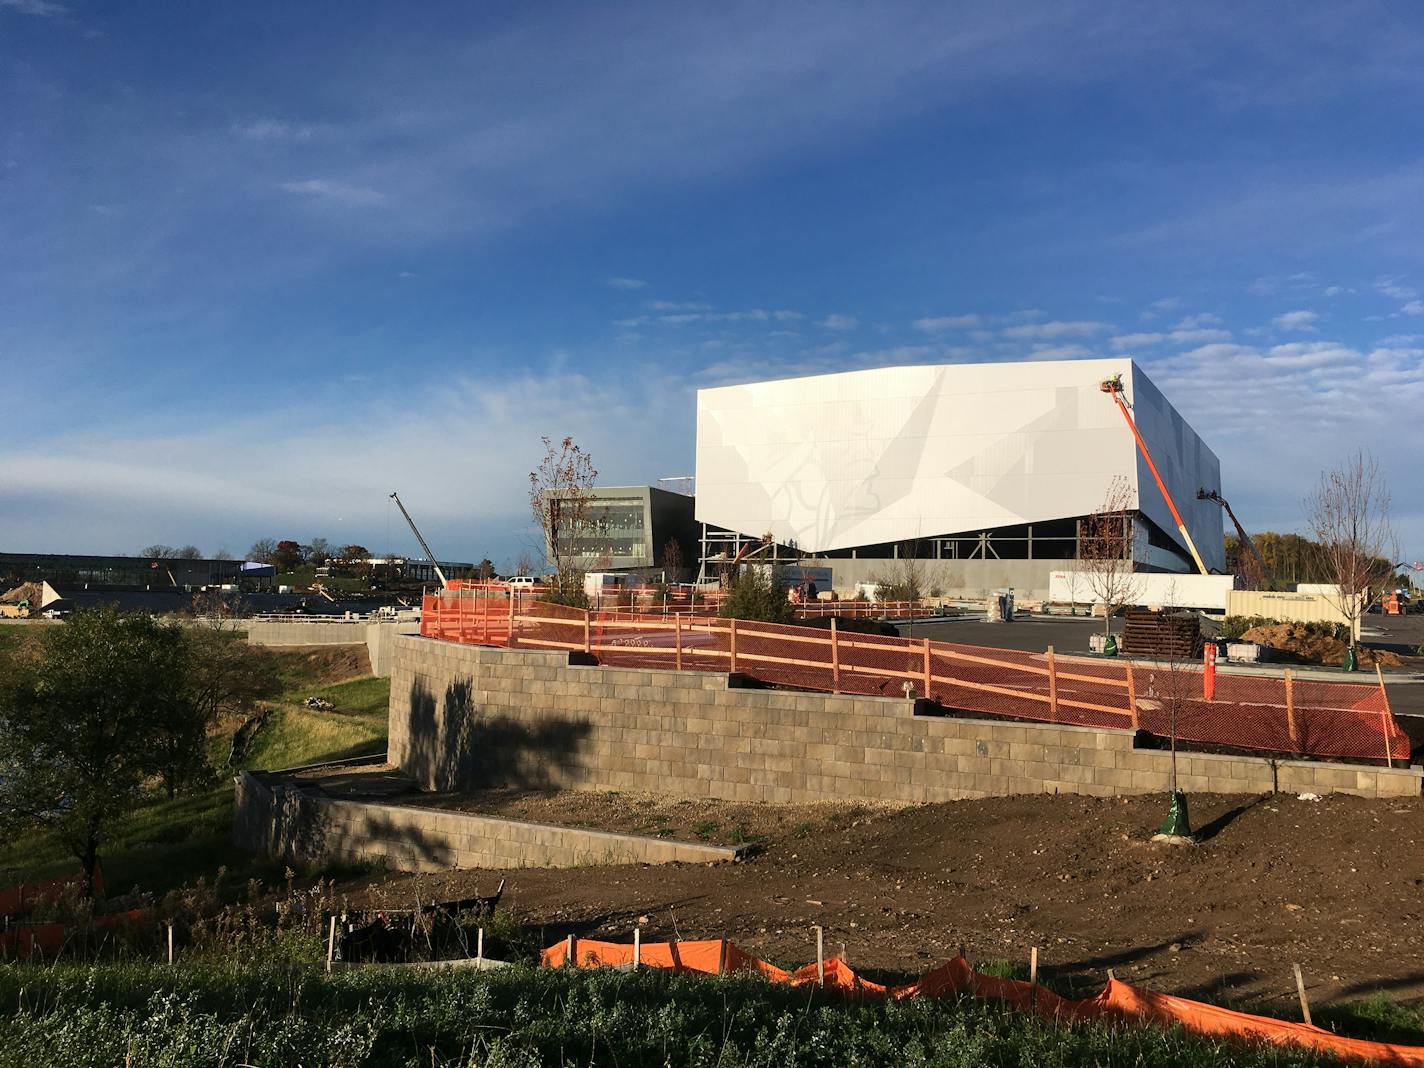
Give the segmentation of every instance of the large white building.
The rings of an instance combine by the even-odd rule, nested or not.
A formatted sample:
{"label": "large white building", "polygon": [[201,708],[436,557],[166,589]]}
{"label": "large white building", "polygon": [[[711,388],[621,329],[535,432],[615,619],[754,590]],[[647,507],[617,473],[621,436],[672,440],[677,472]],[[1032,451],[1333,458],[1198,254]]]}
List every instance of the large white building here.
{"label": "large white building", "polygon": [[886,569],[885,560],[911,554],[925,562],[946,594],[978,595],[986,590],[1013,585],[1023,597],[1047,596],[1049,572],[1077,555],[1081,519],[1102,508],[1115,483],[1126,487],[1133,515],[1134,556],[1143,570],[1195,570],[1171,512],[1114,401],[1098,387],[1103,380],[1121,374],[1124,396],[1207,568],[1225,569],[1221,511],[1215,503],[1197,500],[1197,489],[1220,490],[1219,460],[1138,366],[1124,359],[893,367],[706,389],[698,391],[696,517],[704,526],[704,559],[711,565],[735,557],[748,540],[770,535],[772,542],[833,570],[835,587],[843,589]]}

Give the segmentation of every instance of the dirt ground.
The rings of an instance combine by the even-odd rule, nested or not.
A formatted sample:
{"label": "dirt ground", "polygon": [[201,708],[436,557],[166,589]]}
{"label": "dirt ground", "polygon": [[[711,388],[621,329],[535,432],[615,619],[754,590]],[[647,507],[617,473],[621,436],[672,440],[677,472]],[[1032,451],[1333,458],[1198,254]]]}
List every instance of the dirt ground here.
{"label": "dirt ground", "polygon": [[438,875],[369,877],[345,888],[355,902],[392,904],[415,896],[451,898],[489,891],[507,875],[506,904],[549,945],[567,933],[629,941],[633,925],[642,923],[645,939],[727,937],[781,965],[814,959],[814,924],[825,928],[828,951],[844,950],[856,968],[916,975],[963,945],[972,960],[1024,962],[1035,944],[1048,979],[1084,992],[1099,988],[1109,967],[1126,980],[1199,998],[1289,1005],[1294,997],[1291,963],[1302,964],[1313,1000],[1351,999],[1383,990],[1403,999],[1424,996],[1420,922],[1424,907],[1423,800],[1375,801],[1337,795],[1310,802],[1288,795],[1195,797],[1191,814],[1201,844],[1175,847],[1148,841],[1167,810],[1165,797],[1095,799],[1072,796],[1029,796],[965,801],[893,810],[844,805],[762,806],[672,801],[632,795],[500,793],[464,799],[460,807],[525,819],[718,841],[753,840],[758,851],[738,864],[594,867],[574,870],[461,871]]}
{"label": "dirt ground", "polygon": [[319,686],[332,684],[370,675],[371,667],[368,648],[364,645],[323,645],[275,647],[267,650],[280,661],[282,671],[287,675],[300,678],[306,685]]}

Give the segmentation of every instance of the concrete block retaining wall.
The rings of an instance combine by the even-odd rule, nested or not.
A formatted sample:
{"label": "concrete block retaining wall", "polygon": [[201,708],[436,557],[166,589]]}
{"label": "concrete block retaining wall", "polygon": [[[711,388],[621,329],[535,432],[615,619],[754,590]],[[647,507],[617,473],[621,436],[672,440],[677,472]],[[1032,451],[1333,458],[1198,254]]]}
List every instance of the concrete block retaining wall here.
{"label": "concrete block retaining wall", "polygon": [[268,646],[353,645],[366,644],[373,674],[380,677],[389,677],[392,667],[393,639],[399,634],[418,634],[419,623],[369,622],[365,620],[318,622],[296,621],[250,620],[244,624],[249,644]]}
{"label": "concrete block retaining wall", "polygon": [[710,863],[736,859],[737,849],[510,820],[422,807],[381,804],[324,797],[287,778],[244,772],[236,780],[234,841],[239,847],[295,863],[352,860],[376,862],[401,871],[436,871],[461,868],[571,867],[602,864],[691,862]]}
{"label": "concrete block retaining wall", "polygon": [[[500,786],[648,791],[674,796],[783,804],[848,799],[894,803],[918,803],[1022,793],[1063,792],[1103,796],[1167,791],[1171,754],[1134,748],[1131,731],[915,715],[912,700],[738,688],[727,675],[569,665],[570,653],[482,648],[404,635],[395,639],[390,716],[389,760],[427,789],[444,790]],[[1179,785],[1190,793],[1339,792],[1370,796],[1419,796],[1421,770],[1189,753],[1178,755]]]}

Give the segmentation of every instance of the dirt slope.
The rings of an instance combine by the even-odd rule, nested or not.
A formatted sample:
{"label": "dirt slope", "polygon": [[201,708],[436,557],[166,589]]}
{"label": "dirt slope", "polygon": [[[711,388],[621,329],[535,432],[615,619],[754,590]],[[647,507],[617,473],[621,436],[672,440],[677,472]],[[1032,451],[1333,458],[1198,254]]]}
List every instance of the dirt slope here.
{"label": "dirt slope", "polygon": [[[846,949],[856,966],[916,973],[963,943],[974,960],[1025,959],[1035,943],[1050,976],[1095,990],[1111,966],[1123,977],[1176,993],[1287,1001],[1293,994],[1290,964],[1299,960],[1317,997],[1358,997],[1380,988],[1424,995],[1419,919],[1424,906],[1423,802],[1331,797],[1313,803],[1290,796],[1234,797],[1193,797],[1192,814],[1203,844],[1174,848],[1147,841],[1165,814],[1165,798],[1099,799],[1043,796],[974,800],[888,812],[825,805],[775,821],[766,805],[753,830],[766,836],[762,853],[736,865],[527,870],[510,873],[509,902],[551,942],[566,932],[627,938],[632,925],[645,916],[645,938],[729,936],[773,961],[802,963],[815,951],[811,925],[824,925],[829,946]],[[352,887],[357,899],[394,903],[413,897],[488,892],[504,872],[461,872],[438,876],[387,876]],[[586,794],[547,797],[523,818],[601,825]],[[706,807],[696,810],[700,824],[717,817]],[[739,819],[729,810],[718,819],[723,828]],[[497,812],[505,800],[474,806]]]}

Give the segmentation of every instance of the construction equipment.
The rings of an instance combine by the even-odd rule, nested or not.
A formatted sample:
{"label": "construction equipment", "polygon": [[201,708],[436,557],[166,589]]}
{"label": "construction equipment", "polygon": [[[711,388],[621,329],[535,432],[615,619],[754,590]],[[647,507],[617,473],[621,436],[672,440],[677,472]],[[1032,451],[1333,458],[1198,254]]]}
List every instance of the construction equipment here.
{"label": "construction equipment", "polygon": [[409,513],[399,498],[398,493],[393,491],[390,496],[395,502],[440,580],[442,588],[448,588],[449,582],[439,565],[434,554],[421,534]]}
{"label": "construction equipment", "polygon": [[1121,412],[1166,502],[1179,531],[1200,573],[1205,576],[1209,573],[1177,508],[1133,419],[1123,395],[1124,388],[1120,374],[1101,382],[1099,386],[1101,391],[1111,396]]}
{"label": "construction equipment", "polygon": [[1248,589],[1265,589],[1272,583],[1272,575],[1268,566],[1233,511],[1228,501],[1217,492],[1199,488],[1197,495],[1197,500],[1209,500],[1218,504],[1225,512],[1235,527],[1240,544],[1248,551],[1254,566],[1248,565],[1242,560],[1244,576]]}

